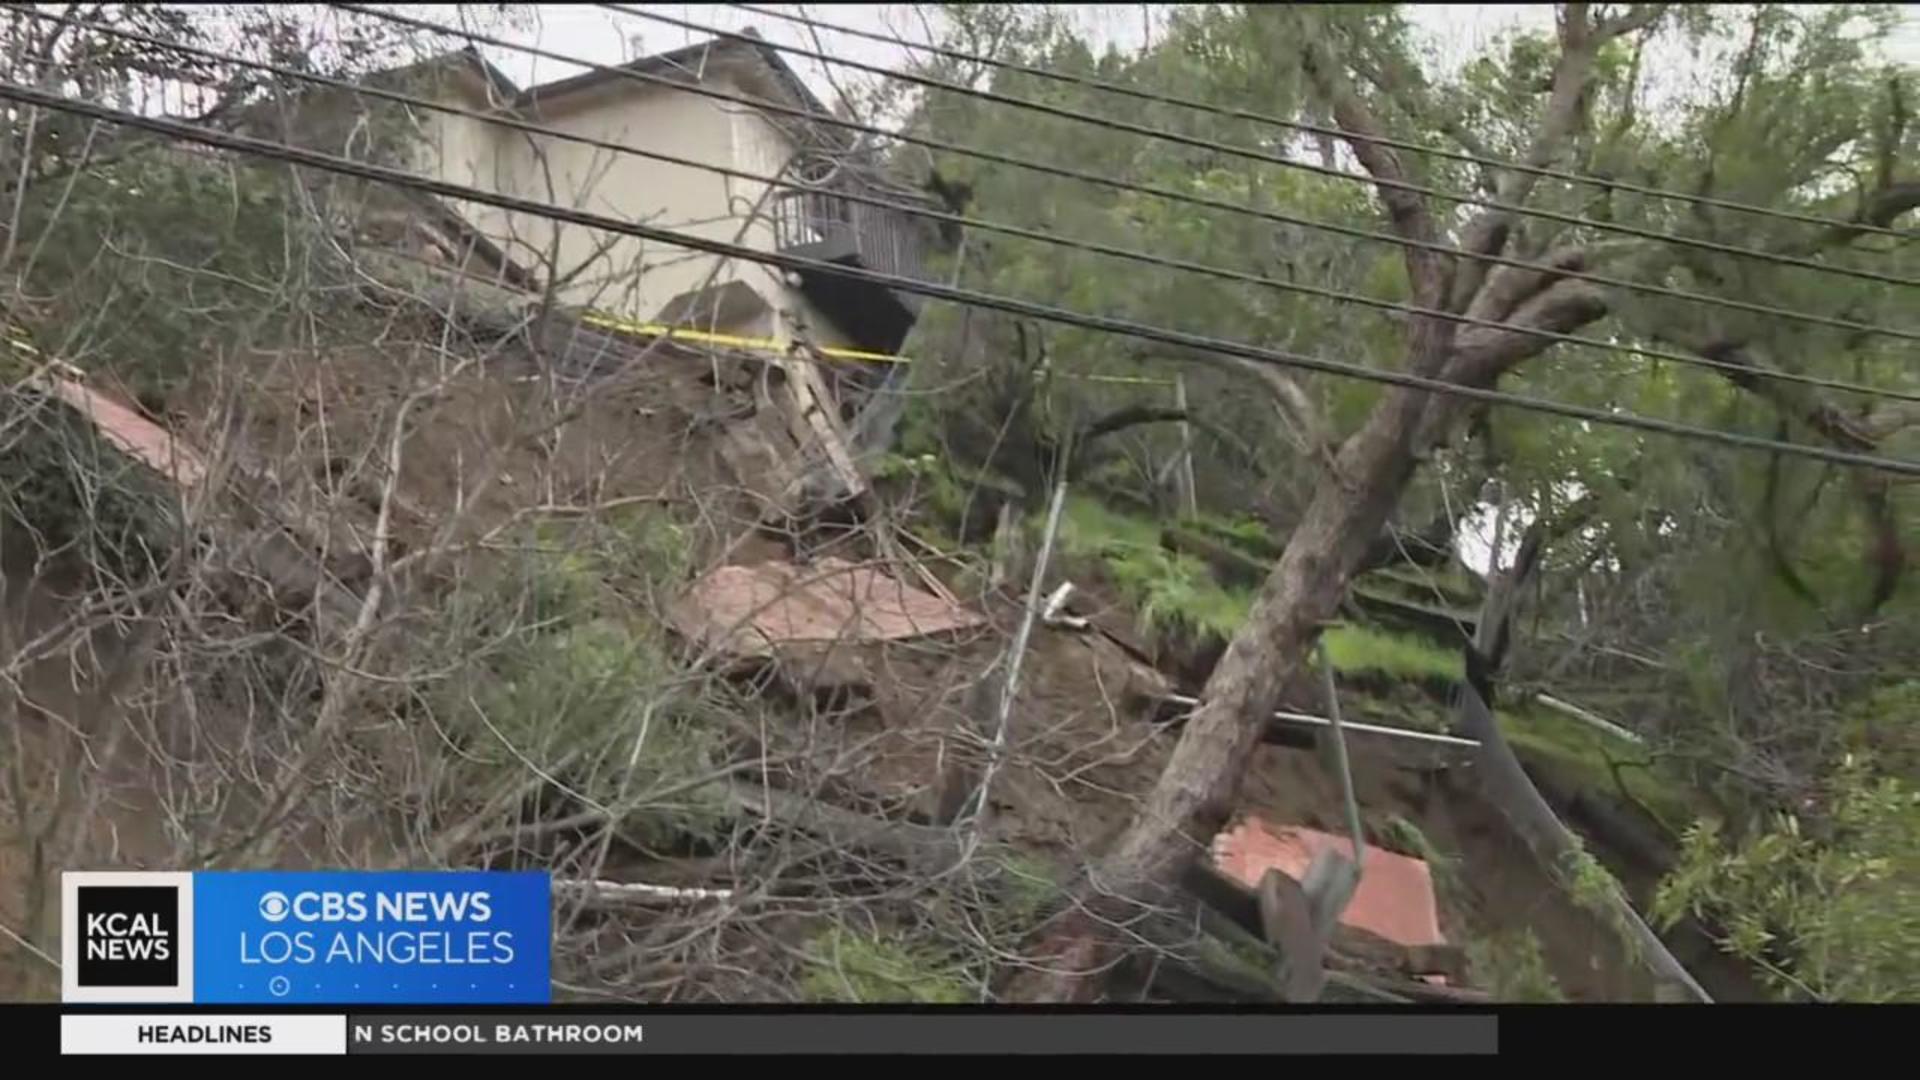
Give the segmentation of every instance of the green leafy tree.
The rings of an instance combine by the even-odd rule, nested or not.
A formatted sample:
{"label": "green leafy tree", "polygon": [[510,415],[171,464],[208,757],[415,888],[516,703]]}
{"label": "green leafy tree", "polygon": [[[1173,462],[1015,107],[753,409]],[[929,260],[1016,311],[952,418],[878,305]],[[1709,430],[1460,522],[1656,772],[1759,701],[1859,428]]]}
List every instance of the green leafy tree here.
{"label": "green leafy tree", "polygon": [[[1868,324],[1902,325],[1909,287],[1817,271],[1796,261],[1905,279],[1918,270],[1912,245],[1873,231],[1901,224],[1920,201],[1909,107],[1914,75],[1881,59],[1896,11],[1879,5],[1717,7],[1563,4],[1550,31],[1507,34],[1455,71],[1434,62],[1399,9],[1224,6],[1180,12],[1144,54],[1096,56],[1062,21],[1005,18],[989,36],[1002,57],[1329,126],[1339,138],[1317,138],[1246,120],[1112,98],[1088,87],[1000,71],[969,76],[997,90],[1363,174],[1371,186],[928,91],[912,122],[941,136],[1181,192],[1448,247],[1458,255],[1382,244],[936,155],[932,168],[970,184],[977,216],[1494,322],[1498,328],[1392,313],[988,234],[967,236],[957,270],[968,284],[1160,325],[1745,433],[1911,457],[1920,409],[1771,378],[1776,372],[1914,390],[1900,339],[1776,317],[1787,310]],[[1189,371],[1192,408],[1256,451],[1239,459],[1202,440],[1217,511],[1255,504],[1287,542],[1138,821],[1105,860],[1100,878],[1150,895],[1228,802],[1266,712],[1304,669],[1310,646],[1384,529],[1413,530],[1434,514],[1456,525],[1490,488],[1532,518],[1579,517],[1544,553],[1544,581],[1572,587],[1543,602],[1543,642],[1607,640],[1672,658],[1624,678],[1580,648],[1534,650],[1519,678],[1606,670],[1669,751],[1700,771],[1742,760],[1714,785],[1756,814],[1814,775],[1834,704],[1872,688],[1887,640],[1909,640],[1912,589],[1904,573],[1915,508],[1888,475],[1695,447],[1689,443],[1358,383],[1217,364]],[[978,381],[941,405],[955,453],[1008,470],[1145,394],[1064,378],[1067,373],[1165,377],[1189,357],[1090,332],[935,311],[921,327],[919,351],[947,358],[943,381]],[[1736,308],[1489,263],[1475,255],[1510,258],[1723,299]],[[1384,148],[1382,136],[1594,178],[1574,179]],[[1531,331],[1571,333],[1617,346],[1683,354],[1717,367],[1547,340]],[[1849,655],[1846,677],[1815,677],[1794,641]],[[1059,926],[1046,946],[1071,950],[1103,938],[1095,925]],[[1044,997],[1083,992],[1074,978],[1027,978],[1016,992]],[[1554,214],[1543,218],[1411,191],[1415,184]],[[1825,714],[1790,755],[1762,735]],[[1648,187],[1768,208],[1800,219],[1647,194]],[[1782,714],[1790,679],[1821,683],[1816,700]],[[1876,626],[1870,649],[1837,639],[1843,624]],[[1675,57],[1708,65],[1698,80],[1674,79]],[[1743,258],[1710,245],[1746,247],[1775,259]]]}

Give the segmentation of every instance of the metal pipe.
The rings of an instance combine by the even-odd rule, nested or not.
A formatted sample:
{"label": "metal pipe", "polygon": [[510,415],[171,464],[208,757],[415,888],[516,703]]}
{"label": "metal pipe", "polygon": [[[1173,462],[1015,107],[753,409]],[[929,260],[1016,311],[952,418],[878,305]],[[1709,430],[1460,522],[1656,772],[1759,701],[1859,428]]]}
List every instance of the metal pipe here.
{"label": "metal pipe", "polygon": [[1364,834],[1360,818],[1343,729],[1334,670],[1322,638],[1316,645],[1330,712],[1330,725],[1333,735],[1333,747],[1336,764],[1340,777],[1347,820],[1353,847],[1355,869],[1364,865]]}
{"label": "metal pipe", "polygon": [[[1469,748],[1479,748],[1479,741],[1449,735],[1343,720],[1341,726],[1348,731],[1403,738]],[[1331,722],[1326,718],[1308,714],[1276,710],[1272,715],[1275,720],[1309,726],[1331,727]],[[1164,699],[1189,707],[1201,704],[1198,699],[1183,695],[1173,694]]]}

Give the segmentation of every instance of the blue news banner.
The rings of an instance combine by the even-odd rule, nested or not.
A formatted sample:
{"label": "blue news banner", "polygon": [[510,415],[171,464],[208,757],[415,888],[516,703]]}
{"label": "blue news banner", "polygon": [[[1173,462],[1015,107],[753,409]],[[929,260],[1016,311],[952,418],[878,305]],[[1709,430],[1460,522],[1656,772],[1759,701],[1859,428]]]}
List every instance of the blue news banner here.
{"label": "blue news banner", "polygon": [[[317,872],[237,871],[182,874],[75,874],[76,955],[103,957],[71,1000],[171,1000],[205,1004],[545,1004],[550,1002],[551,886],[545,872]],[[113,959],[133,954],[134,943],[93,940],[121,929],[163,932],[175,922],[170,947],[147,944],[146,956],[173,954],[178,959],[163,969],[149,963],[136,980],[117,978]],[[115,984],[139,990],[119,995]],[[125,916],[110,909],[133,904]]]}
{"label": "blue news banner", "polygon": [[[74,1004],[301,1005],[549,1005],[552,883],[545,872],[74,872],[63,873],[63,1001]],[[1498,1047],[1493,1016],[1390,1016],[1383,1014],[1281,1016],[932,1014],[663,1015],[646,1018],[619,1014],[329,1015],[308,1009],[297,1012],[144,1014],[71,1010],[61,1017],[62,1053],[397,1053],[452,1049],[467,1052],[684,1052],[757,1053],[969,1051],[1018,1049],[1147,1053],[1180,1046],[1255,1052],[1366,1051],[1385,1046],[1490,1053]]]}
{"label": "blue news banner", "polygon": [[195,1003],[395,1003],[416,1004],[546,1003],[550,1001],[551,897],[549,876],[543,872],[243,872],[193,874],[194,996]]}

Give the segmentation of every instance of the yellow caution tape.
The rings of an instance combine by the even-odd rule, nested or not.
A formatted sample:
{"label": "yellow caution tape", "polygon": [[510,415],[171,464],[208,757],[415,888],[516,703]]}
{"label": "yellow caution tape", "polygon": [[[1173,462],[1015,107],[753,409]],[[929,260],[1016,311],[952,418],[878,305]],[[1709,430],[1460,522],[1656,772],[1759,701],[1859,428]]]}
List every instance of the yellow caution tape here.
{"label": "yellow caution tape", "polygon": [[[634,322],[599,312],[590,312],[582,316],[582,322],[593,326],[641,336],[659,337],[739,349],[775,352],[782,352],[781,343],[771,338],[755,338],[707,332],[655,323]],[[898,364],[908,364],[913,361],[908,357],[837,347],[823,347],[815,351],[831,359]],[[1171,386],[1170,380],[1141,377],[1066,373],[1066,377],[1087,381],[1132,385]]]}
{"label": "yellow caution tape", "polygon": [[[780,343],[773,339],[714,333],[656,323],[633,322],[600,312],[590,312],[582,316],[582,323],[639,336],[659,337],[732,348],[776,352],[781,351]],[[846,348],[829,347],[816,350],[827,358],[893,364],[911,364],[911,358]],[[1069,372],[1065,376],[1085,381],[1127,385],[1168,386],[1172,382],[1161,379]],[[7,343],[31,355],[40,354],[26,332],[17,326],[8,325],[3,328]]]}
{"label": "yellow caution tape", "polygon": [[[582,321],[590,325],[637,335],[658,337],[734,348],[781,352],[781,344],[772,338],[754,338],[701,331],[655,323],[637,323],[593,311],[583,316]],[[906,357],[837,347],[824,347],[815,350],[828,358],[897,364],[910,363]]]}

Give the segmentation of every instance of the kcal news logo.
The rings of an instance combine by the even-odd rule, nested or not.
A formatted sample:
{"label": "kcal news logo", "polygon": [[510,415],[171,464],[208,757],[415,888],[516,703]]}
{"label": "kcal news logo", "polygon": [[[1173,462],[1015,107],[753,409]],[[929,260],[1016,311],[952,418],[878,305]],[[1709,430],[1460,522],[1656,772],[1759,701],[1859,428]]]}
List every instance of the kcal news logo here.
{"label": "kcal news logo", "polygon": [[70,873],[64,876],[67,1001],[245,1003],[544,1003],[550,999],[551,890],[546,873],[472,872],[306,872],[240,871],[191,873]]}
{"label": "kcal news logo", "polygon": [[193,935],[192,875],[187,873],[102,873],[63,874],[63,999],[70,1001],[192,1002]]}

